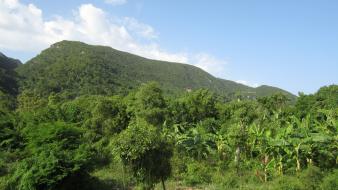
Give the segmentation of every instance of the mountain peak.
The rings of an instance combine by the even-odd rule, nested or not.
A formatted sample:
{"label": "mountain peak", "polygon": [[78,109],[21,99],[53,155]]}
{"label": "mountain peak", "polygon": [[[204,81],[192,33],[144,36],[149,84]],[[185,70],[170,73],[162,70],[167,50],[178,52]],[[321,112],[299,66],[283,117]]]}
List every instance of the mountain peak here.
{"label": "mountain peak", "polygon": [[20,60],[11,58],[6,56],[6,55],[1,52],[0,53],[0,68],[8,70],[12,70],[16,68],[20,65],[22,64]]}
{"label": "mountain peak", "polygon": [[2,58],[6,57],[1,51],[0,53],[0,57],[2,57]]}

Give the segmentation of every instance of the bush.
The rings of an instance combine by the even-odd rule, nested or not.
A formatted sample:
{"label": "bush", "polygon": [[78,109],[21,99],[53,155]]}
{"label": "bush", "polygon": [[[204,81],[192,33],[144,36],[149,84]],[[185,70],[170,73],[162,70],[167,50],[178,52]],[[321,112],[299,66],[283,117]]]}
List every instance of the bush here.
{"label": "bush", "polygon": [[185,183],[190,184],[188,185],[206,184],[211,182],[211,173],[210,168],[208,168],[205,164],[196,162],[197,161],[193,161],[187,164],[187,170],[185,174],[184,175],[184,179]]}
{"label": "bush", "polygon": [[178,149],[174,150],[172,160],[171,158],[172,172],[172,176],[173,176],[175,180],[180,181],[182,180],[185,173],[187,169],[187,165],[185,164],[189,163],[190,159],[189,157],[184,156],[177,151],[177,150]]}
{"label": "bush", "polygon": [[273,190],[303,190],[305,189],[303,185],[300,180],[296,177],[286,176],[282,176],[274,182],[272,186],[273,188]]}
{"label": "bush", "polygon": [[226,189],[239,188],[239,187],[241,183],[240,179],[236,173],[231,171],[232,172],[227,172],[224,176],[222,182],[221,181],[222,187],[224,187]]}
{"label": "bush", "polygon": [[46,124],[35,127],[34,129],[28,128],[26,134],[28,141],[26,149],[29,155],[24,159],[19,162],[13,175],[10,179],[8,189],[14,189],[24,190],[33,189],[51,189],[63,183],[65,179],[75,176],[80,173],[85,173],[92,156],[91,153],[82,138],[82,132],[78,129],[63,123],[54,123],[52,124]]}
{"label": "bush", "polygon": [[322,190],[336,190],[338,186],[338,169],[335,169],[332,173],[324,178],[323,179],[321,186],[320,186]]}
{"label": "bush", "polygon": [[308,190],[313,190],[318,189],[319,186],[321,182],[323,175],[319,168],[314,166],[310,166],[300,174],[300,180],[303,184],[305,189]]}

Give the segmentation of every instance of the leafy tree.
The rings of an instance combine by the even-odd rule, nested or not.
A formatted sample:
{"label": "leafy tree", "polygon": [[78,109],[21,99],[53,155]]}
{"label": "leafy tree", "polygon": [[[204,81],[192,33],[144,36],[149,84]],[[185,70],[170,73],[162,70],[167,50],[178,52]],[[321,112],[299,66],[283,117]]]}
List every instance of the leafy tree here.
{"label": "leafy tree", "polygon": [[47,99],[40,96],[39,94],[29,90],[25,90],[21,92],[17,98],[18,104],[18,111],[23,112],[30,112],[42,107],[46,105],[48,101]]}
{"label": "leafy tree", "polygon": [[216,105],[217,99],[215,94],[206,89],[200,89],[187,94],[182,98],[177,101],[173,102],[170,107],[171,112],[170,116],[174,123],[180,123],[185,122],[196,123],[203,120],[207,118],[217,118],[217,112]]}
{"label": "leafy tree", "polygon": [[62,183],[67,177],[76,176],[75,174],[81,172],[87,172],[89,168],[89,164],[92,156],[88,146],[83,140],[82,135],[82,131],[67,124],[58,122],[59,123],[50,123],[42,124],[34,128],[27,128],[25,132],[27,140],[27,145],[26,149],[28,156],[19,162],[15,171],[9,182],[8,189],[17,189],[21,190],[36,189],[53,189]]}
{"label": "leafy tree", "polygon": [[170,176],[171,170],[170,159],[172,155],[172,151],[171,146],[155,127],[143,120],[139,119],[130,124],[127,129],[121,132],[118,138],[115,143],[116,147],[116,152],[121,158],[125,165],[131,166],[134,176],[141,182],[145,184],[144,189],[152,189],[156,183],[162,181],[163,187],[165,189],[164,181]]}
{"label": "leafy tree", "polygon": [[22,153],[21,153],[24,146],[24,141],[20,132],[17,127],[16,122],[16,118],[13,113],[0,111],[0,189],[5,188],[5,184],[1,184],[1,177],[5,177],[6,181],[12,170],[15,165],[16,161],[22,158]]}
{"label": "leafy tree", "polygon": [[0,150],[7,151],[11,151],[15,149],[20,148],[23,144],[23,140],[20,133],[16,127],[15,119],[13,115],[9,113],[0,112]]}
{"label": "leafy tree", "polygon": [[133,108],[132,108],[136,117],[145,119],[147,122],[153,125],[158,126],[162,125],[165,119],[166,103],[162,94],[162,90],[159,88],[157,83],[155,82],[151,82],[141,86],[135,95],[135,99],[134,103]]}
{"label": "leafy tree", "polygon": [[0,110],[14,110],[16,106],[16,104],[15,97],[12,96],[3,92],[0,89]]}
{"label": "leafy tree", "polygon": [[126,106],[121,100],[123,99],[118,96],[114,96],[116,97],[106,98],[101,98],[97,101],[95,106],[92,111],[92,120],[101,126],[101,134],[105,135],[109,135],[121,132],[123,130],[128,126],[129,121],[129,117],[127,114],[127,110]]}
{"label": "leafy tree", "polygon": [[326,86],[322,87],[314,94],[306,95],[302,93],[299,94],[299,97],[297,101],[295,106],[298,113],[300,117],[304,117],[308,114],[310,114],[315,115],[318,110],[323,109],[334,109],[338,107],[338,85],[332,85],[330,86]]}
{"label": "leafy tree", "polygon": [[258,101],[266,111],[266,117],[270,117],[275,113],[281,113],[284,108],[285,110],[285,108],[290,100],[288,98],[285,94],[279,93],[280,94],[275,94],[271,96],[264,97],[258,98],[257,102]]}

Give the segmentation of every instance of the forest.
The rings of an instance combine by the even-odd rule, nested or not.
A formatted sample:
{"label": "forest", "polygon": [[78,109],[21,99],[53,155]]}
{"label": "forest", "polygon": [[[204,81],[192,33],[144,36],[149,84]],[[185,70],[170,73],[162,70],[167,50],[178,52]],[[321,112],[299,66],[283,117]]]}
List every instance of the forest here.
{"label": "forest", "polygon": [[134,189],[243,189],[256,190],[260,189],[283,190],[335,190],[338,186],[338,172],[337,168],[338,156],[338,85],[323,86],[316,93],[307,95],[300,93],[296,101],[292,101],[285,95],[281,93],[250,99],[240,96],[228,98],[217,94],[207,89],[194,89],[178,95],[169,95],[163,92],[161,85],[155,82],[145,83],[125,95],[82,95],[75,97],[69,97],[57,92],[42,95],[32,90],[24,90],[16,96],[10,96],[0,90],[0,189],[9,190],[47,190]]}

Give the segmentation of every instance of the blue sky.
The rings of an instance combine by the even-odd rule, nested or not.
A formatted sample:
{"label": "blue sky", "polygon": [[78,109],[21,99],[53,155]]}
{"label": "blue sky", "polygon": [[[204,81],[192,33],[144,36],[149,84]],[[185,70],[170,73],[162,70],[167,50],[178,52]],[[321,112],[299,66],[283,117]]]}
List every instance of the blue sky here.
{"label": "blue sky", "polygon": [[322,85],[338,84],[338,1],[334,0],[223,0],[216,1],[174,0],[167,1],[151,0],[105,0],[85,1],[79,0],[65,1],[27,0],[18,1],[14,0],[0,0],[0,16],[11,22],[0,22],[0,51],[8,55],[26,61],[54,42],[64,39],[84,41],[91,44],[102,44],[151,58],[164,60],[184,62],[200,67],[218,77],[236,81],[253,86],[265,84],[279,87],[296,94],[300,91],[307,93],[313,93]]}

